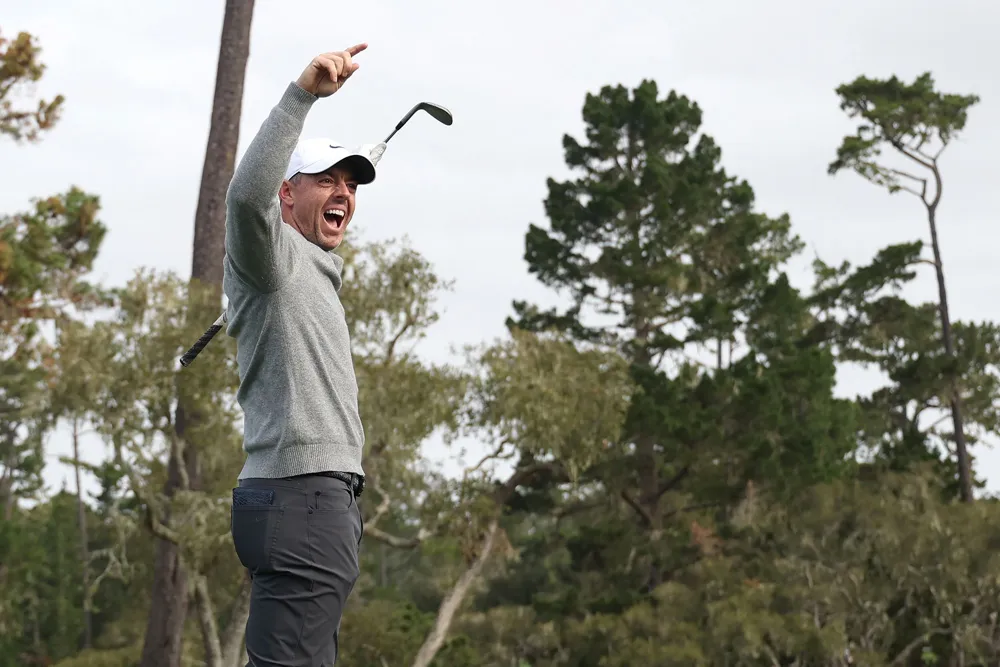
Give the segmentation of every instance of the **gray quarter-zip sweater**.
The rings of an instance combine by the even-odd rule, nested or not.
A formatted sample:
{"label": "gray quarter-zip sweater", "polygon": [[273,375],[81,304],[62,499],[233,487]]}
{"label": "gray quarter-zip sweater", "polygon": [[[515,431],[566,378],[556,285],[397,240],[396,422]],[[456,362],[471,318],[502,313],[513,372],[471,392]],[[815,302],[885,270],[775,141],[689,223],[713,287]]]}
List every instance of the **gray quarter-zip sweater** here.
{"label": "gray quarter-zip sweater", "polygon": [[340,299],[342,258],[315,245],[282,221],[277,194],[307,115],[317,98],[292,82],[264,122],[235,171],[227,194],[226,245],[223,286],[227,298],[228,334],[236,339],[240,385],[237,398],[244,412],[244,448],[248,457],[238,478],[275,478],[325,471],[336,471],[363,474],[361,463],[364,435],[357,402],[357,384],[344,311]]}

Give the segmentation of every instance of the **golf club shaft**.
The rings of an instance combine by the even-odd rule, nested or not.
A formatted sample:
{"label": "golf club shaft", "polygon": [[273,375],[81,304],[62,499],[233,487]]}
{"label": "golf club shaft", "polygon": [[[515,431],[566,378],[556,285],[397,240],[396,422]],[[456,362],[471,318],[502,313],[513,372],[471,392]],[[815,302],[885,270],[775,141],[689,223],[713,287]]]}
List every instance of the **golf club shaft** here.
{"label": "golf club shaft", "polygon": [[209,327],[192,347],[180,358],[180,362],[183,367],[189,366],[198,355],[208,344],[223,327],[226,321],[226,314],[224,311],[215,322]]}
{"label": "golf club shaft", "polygon": [[397,124],[390,134],[386,138],[383,143],[388,143],[391,138],[403,127],[414,114],[416,107],[413,108],[415,109],[411,109]]}

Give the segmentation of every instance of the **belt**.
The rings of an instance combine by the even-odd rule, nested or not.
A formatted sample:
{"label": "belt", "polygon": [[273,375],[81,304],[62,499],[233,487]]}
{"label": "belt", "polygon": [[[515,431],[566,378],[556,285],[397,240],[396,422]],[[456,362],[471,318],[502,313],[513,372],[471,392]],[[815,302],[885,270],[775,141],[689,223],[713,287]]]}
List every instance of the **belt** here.
{"label": "belt", "polygon": [[363,493],[365,486],[365,480],[364,476],[354,473],[348,473],[336,471],[323,471],[314,474],[320,476],[328,477],[338,479],[348,484],[352,489],[355,497],[360,497]]}

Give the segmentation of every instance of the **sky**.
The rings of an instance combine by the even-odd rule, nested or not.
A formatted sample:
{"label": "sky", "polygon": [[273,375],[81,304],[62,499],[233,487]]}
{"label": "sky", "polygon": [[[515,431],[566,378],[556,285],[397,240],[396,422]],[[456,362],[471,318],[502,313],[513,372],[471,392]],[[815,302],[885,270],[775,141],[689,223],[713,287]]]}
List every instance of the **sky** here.
{"label": "sky", "polygon": [[[608,84],[634,86],[647,78],[694,99],[703,110],[703,129],[721,145],[726,171],[750,181],[762,212],[791,215],[794,231],[807,245],[804,260],[867,262],[882,246],[929,236],[921,204],[908,194],[891,196],[851,173],[830,177],[825,170],[851,123],[839,108],[834,88],[859,76],[912,78],[929,70],[942,91],[980,95],[962,138],[941,159],[945,188],[938,221],[953,320],[1000,320],[1000,273],[990,176],[1000,147],[1000,5],[979,0],[899,0],[822,2],[707,0],[701,2],[510,0],[504,2],[258,0],[255,8],[240,135],[240,155],[286,87],[316,54],[367,41],[370,47],[355,60],[362,66],[341,92],[314,105],[304,134],[328,136],[348,145],[381,141],[409,108],[420,100],[440,103],[454,112],[454,126],[444,127],[425,116],[416,118],[390,142],[374,184],[362,189],[350,232],[369,240],[406,238],[454,288],[439,301],[443,316],[418,351],[430,361],[447,361],[452,347],[500,337],[514,298],[545,303],[553,297],[530,276],[522,256],[528,224],[543,224],[547,177],[566,178],[561,145],[564,133],[580,136],[584,96]],[[2,146],[0,212],[24,211],[32,200],[77,186],[99,195],[108,235],[94,277],[118,285],[142,267],[189,275],[193,222],[208,131],[224,2],[199,0],[147,3],[102,0],[7,3],[0,32],[9,37],[24,29],[38,37],[47,71],[35,94],[66,96],[63,119],[39,144]],[[46,481],[53,490],[72,478],[56,458],[69,452],[67,438],[57,435],[50,444]],[[999,449],[979,452],[977,471],[987,478],[989,491],[1000,491]],[[839,379],[838,394],[851,395],[871,389],[871,376],[847,370]],[[919,300],[935,298],[932,269],[928,266],[909,295]],[[104,454],[98,443],[88,443],[83,458],[96,461]],[[453,454],[436,444],[428,452],[444,461]]]}

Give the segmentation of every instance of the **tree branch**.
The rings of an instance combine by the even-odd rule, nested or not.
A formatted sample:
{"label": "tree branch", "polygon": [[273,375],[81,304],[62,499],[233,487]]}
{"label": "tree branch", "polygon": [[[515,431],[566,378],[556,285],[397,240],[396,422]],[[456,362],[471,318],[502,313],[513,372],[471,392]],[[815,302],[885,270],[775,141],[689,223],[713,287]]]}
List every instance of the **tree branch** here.
{"label": "tree branch", "polygon": [[390,534],[377,527],[379,520],[388,513],[391,507],[391,497],[372,479],[368,484],[372,491],[378,494],[381,499],[373,515],[365,524],[364,531],[366,535],[395,548],[410,549],[415,548],[433,534],[425,529],[421,528],[416,537],[404,538]]}
{"label": "tree branch", "polygon": [[434,533],[421,528],[417,536],[410,538],[404,538],[387,533],[379,528],[365,525],[365,533],[374,539],[396,548],[405,549],[412,549],[418,546]]}
{"label": "tree branch", "polygon": [[691,470],[691,465],[689,464],[683,467],[671,478],[662,483],[657,492],[654,498],[643,500],[653,501],[653,502],[657,501],[666,493],[677,486],[682,481],[687,477]]}
{"label": "tree branch", "polygon": [[899,139],[891,138],[889,140],[891,145],[907,157],[921,165],[929,169],[932,169],[932,164],[931,162],[915,152],[910,148],[902,143]]}
{"label": "tree branch", "polygon": [[498,520],[494,518],[489,525],[479,553],[476,559],[462,575],[442,601],[433,627],[425,640],[413,662],[411,667],[428,667],[444,643],[454,617],[473,583],[481,572],[494,547],[499,529]]}
{"label": "tree branch", "polygon": [[947,635],[950,631],[945,628],[937,628],[917,637],[903,648],[901,652],[896,656],[890,664],[890,667],[895,667],[904,665],[911,652],[935,635]]}
{"label": "tree branch", "polygon": [[467,479],[470,474],[480,469],[487,462],[494,459],[503,460],[507,460],[513,457],[515,453],[511,452],[506,455],[500,456],[504,449],[508,444],[509,442],[505,437],[498,447],[490,453],[481,458],[478,463],[471,467],[466,469],[463,474],[463,480]]}
{"label": "tree branch", "polygon": [[494,499],[498,505],[503,506],[509,501],[511,495],[516,491],[517,487],[524,483],[537,474],[541,472],[549,472],[561,479],[566,475],[560,463],[554,461],[548,462],[533,463],[516,469],[508,480],[494,493]]}
{"label": "tree branch", "polygon": [[634,510],[638,513],[647,527],[652,527],[653,523],[653,518],[649,511],[641,505],[638,501],[631,497],[627,490],[622,490],[620,493],[620,497]]}
{"label": "tree branch", "polygon": [[201,629],[205,655],[204,660],[207,667],[226,667],[223,662],[223,656],[213,607],[205,575],[194,574],[195,583],[193,591],[193,595],[199,623]]}
{"label": "tree branch", "polygon": [[[115,443],[115,456],[116,462],[124,471],[134,495],[145,508],[145,524],[153,535],[179,546],[181,542],[179,535],[160,521],[158,512],[152,498],[145,493],[138,476],[132,467],[122,456],[120,443]],[[183,468],[183,460],[179,464]]]}
{"label": "tree branch", "polygon": [[907,178],[920,183],[926,183],[926,179],[916,176],[905,171],[892,168],[886,168],[889,172],[895,175],[902,177]]}
{"label": "tree branch", "polygon": [[411,327],[415,325],[415,320],[411,312],[408,308],[405,314],[404,322],[399,331],[394,336],[388,344],[386,350],[383,364],[386,366],[392,361],[395,348],[401,338]]}
{"label": "tree branch", "polygon": [[171,444],[171,455],[176,462],[180,483],[179,488],[183,490],[190,490],[190,480],[187,468],[187,463],[184,458],[185,444],[183,438],[178,436],[175,432],[171,432],[170,438]]}
{"label": "tree branch", "polygon": [[251,591],[251,583],[249,577],[246,577],[233,602],[224,635],[221,640],[223,667],[241,667],[240,659],[244,641],[246,625],[249,614]]}

